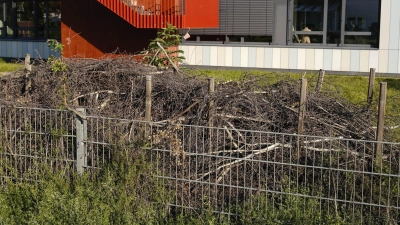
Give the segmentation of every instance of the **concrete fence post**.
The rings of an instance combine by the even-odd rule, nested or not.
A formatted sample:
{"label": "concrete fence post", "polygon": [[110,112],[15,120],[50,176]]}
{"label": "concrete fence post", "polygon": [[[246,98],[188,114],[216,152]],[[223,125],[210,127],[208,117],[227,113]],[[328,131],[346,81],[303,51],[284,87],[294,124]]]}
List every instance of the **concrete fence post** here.
{"label": "concrete fence post", "polygon": [[[79,174],[83,174],[84,170],[87,165],[87,135],[87,120],[79,115],[77,113],[76,118],[76,165],[77,173]],[[86,110],[83,108],[78,108],[77,111],[81,113],[84,116],[86,116]]]}

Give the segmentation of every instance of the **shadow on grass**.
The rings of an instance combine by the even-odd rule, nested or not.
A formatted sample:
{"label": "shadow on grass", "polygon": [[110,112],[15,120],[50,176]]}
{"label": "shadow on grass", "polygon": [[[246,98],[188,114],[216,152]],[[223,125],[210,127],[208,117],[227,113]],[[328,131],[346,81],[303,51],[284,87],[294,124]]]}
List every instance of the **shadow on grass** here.
{"label": "shadow on grass", "polygon": [[393,89],[400,90],[400,79],[398,78],[381,78],[383,79],[378,79],[376,84],[374,85],[379,85],[380,82],[387,82],[387,88],[389,89]]}

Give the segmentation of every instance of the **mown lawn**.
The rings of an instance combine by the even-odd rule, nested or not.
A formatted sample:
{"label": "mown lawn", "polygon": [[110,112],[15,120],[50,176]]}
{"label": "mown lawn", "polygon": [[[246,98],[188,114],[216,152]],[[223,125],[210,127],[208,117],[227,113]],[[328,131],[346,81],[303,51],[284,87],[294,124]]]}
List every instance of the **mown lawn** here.
{"label": "mown lawn", "polygon": [[21,64],[10,62],[6,62],[2,59],[0,57],[0,75],[1,77],[4,73],[16,71],[17,70],[23,68],[23,65]]}

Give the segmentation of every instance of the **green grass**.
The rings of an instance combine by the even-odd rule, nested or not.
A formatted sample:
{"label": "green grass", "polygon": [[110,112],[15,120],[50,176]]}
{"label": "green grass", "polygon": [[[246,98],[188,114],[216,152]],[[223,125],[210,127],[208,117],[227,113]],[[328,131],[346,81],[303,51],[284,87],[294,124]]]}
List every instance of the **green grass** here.
{"label": "green grass", "polygon": [[8,72],[12,72],[17,70],[23,68],[23,65],[21,64],[9,62],[5,62],[4,60],[0,58],[0,77],[3,73]]}
{"label": "green grass", "polygon": [[[346,99],[355,104],[358,104],[365,105],[367,96],[369,79],[368,76],[363,76],[335,75],[326,73],[323,83],[323,90],[328,91],[338,91]],[[300,79],[303,75],[303,73],[272,72],[257,70],[252,70],[248,71],[242,70],[236,70],[222,69],[220,70],[195,70],[191,71],[191,74],[203,77],[213,77],[217,82],[232,81],[239,81],[247,78],[254,77],[266,84],[272,84],[284,79]],[[375,95],[375,99],[377,99],[379,95],[379,82],[388,82],[388,90],[387,95],[388,99],[400,95],[400,78],[377,76],[375,82],[375,86],[374,91]],[[310,89],[313,90],[318,79],[318,73],[314,72],[307,72],[305,77],[308,79]]]}

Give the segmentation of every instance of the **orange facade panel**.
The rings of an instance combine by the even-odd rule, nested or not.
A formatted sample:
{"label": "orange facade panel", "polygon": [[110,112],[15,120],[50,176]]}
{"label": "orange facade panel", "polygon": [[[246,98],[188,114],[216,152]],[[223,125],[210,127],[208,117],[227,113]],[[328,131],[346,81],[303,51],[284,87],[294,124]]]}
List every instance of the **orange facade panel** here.
{"label": "orange facade panel", "polygon": [[[61,36],[61,40],[64,45],[64,57],[93,58],[100,58],[106,54],[119,53],[134,54],[139,52],[148,47],[149,41],[157,36],[157,29],[140,29],[136,28],[130,23],[122,18],[112,11],[102,5],[96,0],[69,0],[61,2],[62,17]],[[128,17],[132,16],[132,12],[126,7],[120,9],[120,13]],[[79,5],[82,7],[75,7]]]}
{"label": "orange facade panel", "polygon": [[98,0],[98,1],[125,20],[137,28],[164,28],[168,22],[179,28],[185,28],[189,27],[194,28],[209,28],[218,27],[219,9],[218,0],[138,0]]}

